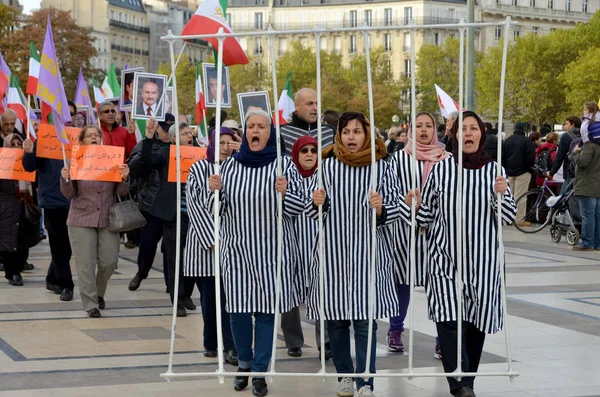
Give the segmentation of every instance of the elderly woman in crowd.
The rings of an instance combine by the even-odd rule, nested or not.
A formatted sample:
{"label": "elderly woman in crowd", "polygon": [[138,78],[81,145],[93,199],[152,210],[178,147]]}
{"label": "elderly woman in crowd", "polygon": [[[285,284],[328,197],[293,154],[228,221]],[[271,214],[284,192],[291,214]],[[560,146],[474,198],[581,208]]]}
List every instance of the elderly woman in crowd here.
{"label": "elderly woman in crowd", "polygon": [[[324,257],[324,314],[329,333],[333,360],[338,373],[355,373],[351,353],[350,328],[353,324],[356,352],[356,373],[366,371],[366,357],[370,355],[370,373],[376,373],[376,321],[370,323],[368,319],[370,296],[374,299],[374,319],[398,315],[398,302],[394,284],[392,254],[388,240],[382,236],[380,227],[377,231],[376,264],[371,264],[371,225],[372,209],[376,210],[378,226],[382,226],[398,220],[400,193],[393,167],[385,160],[387,153],[383,140],[376,140],[376,147],[371,147],[370,126],[362,113],[346,112],[340,116],[337,133],[333,145],[327,148],[322,166],[323,190],[315,190],[309,208],[309,215],[318,220],[317,206],[322,206],[325,214],[323,227]],[[319,262],[316,255],[312,265],[308,298],[308,317],[319,320]],[[358,397],[373,396],[373,379],[356,378]],[[338,384],[337,394],[342,397],[354,395],[353,378],[343,377]],[[371,150],[376,150],[376,190],[371,189]],[[376,265],[375,290],[371,289],[371,265]],[[369,327],[373,328],[373,340],[371,346],[367,345]]]}
{"label": "elderly woman in crowd", "polygon": [[[291,218],[297,216],[304,210],[305,200],[298,173],[291,160],[286,157],[281,157],[283,176],[277,176],[277,162],[276,135],[270,115],[262,110],[251,110],[245,116],[245,131],[239,153],[224,162],[221,169],[221,176],[213,175],[208,179],[211,192],[219,189],[222,216],[221,243],[221,253],[224,286],[233,337],[237,348],[240,374],[234,381],[235,391],[243,390],[248,384],[248,376],[242,376],[244,372],[266,372],[271,357],[275,311],[286,312],[299,305],[294,283],[298,253],[293,234]],[[277,257],[278,192],[284,200],[283,209],[283,244],[279,307],[275,307]],[[253,395],[262,397],[269,392],[264,377],[253,378]],[[209,197],[209,209],[214,201],[214,194]],[[251,345],[254,330],[254,351]]]}
{"label": "elderly woman in crowd", "polygon": [[[129,167],[125,164],[120,166],[123,181],[118,183],[112,182],[80,180],[74,181],[70,178],[69,168],[63,168],[61,172],[61,191],[65,197],[71,200],[71,204],[67,221],[71,245],[75,259],[81,297],[84,308],[90,317],[97,318],[101,317],[101,310],[105,308],[105,295],[108,282],[117,266],[120,243],[119,232],[109,232],[109,210],[116,200],[116,194],[123,198],[129,192]],[[97,126],[87,126],[81,130],[79,137],[79,145],[102,145],[102,132]]]}
{"label": "elderly woman in crowd", "polygon": [[[439,162],[433,166],[423,188],[422,201],[419,190],[409,192],[401,206],[405,216],[409,220],[411,200],[417,197],[417,222],[422,227],[428,227],[427,240],[429,258],[425,286],[428,300],[429,316],[436,324],[442,355],[444,370],[448,373],[455,371],[457,366],[457,337],[462,338],[462,372],[477,372],[486,334],[501,331],[503,324],[503,311],[500,286],[501,270],[500,261],[505,258],[498,258],[498,239],[497,206],[502,205],[503,224],[507,225],[513,222],[516,216],[516,205],[505,176],[497,176],[497,165],[485,151],[485,129],[482,121],[475,113],[468,111],[463,113],[463,131],[458,130],[459,122],[454,122],[452,129],[452,140],[453,156]],[[448,378],[451,394],[458,397],[474,397],[474,377]],[[458,232],[462,233],[462,280],[464,287],[462,292],[456,290],[458,258],[457,240]],[[458,160],[459,139],[462,141],[463,159],[463,189],[459,189],[457,180],[459,171]],[[462,334],[458,335],[457,301],[462,298]],[[459,199],[463,203],[461,215],[456,212]],[[496,201],[498,192],[501,196],[500,202]]]}

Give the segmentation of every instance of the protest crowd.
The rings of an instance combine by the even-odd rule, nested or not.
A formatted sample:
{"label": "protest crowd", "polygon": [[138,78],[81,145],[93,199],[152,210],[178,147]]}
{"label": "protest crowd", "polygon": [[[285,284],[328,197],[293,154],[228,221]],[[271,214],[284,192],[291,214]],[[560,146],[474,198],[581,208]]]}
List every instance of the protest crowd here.
{"label": "protest crowd", "polygon": [[[537,148],[525,134],[526,125],[519,123],[506,141],[473,111],[453,112],[439,128],[434,114],[417,112],[415,127],[393,128],[382,134],[361,112],[328,110],[318,115],[317,91],[304,87],[295,93],[292,108],[281,125],[279,143],[273,114],[258,106],[249,106],[240,120],[231,120],[224,111],[219,125],[207,120],[204,106],[193,127],[190,116],[177,119],[162,106],[161,84],[144,82],[141,103],[129,100],[129,107],[111,97],[96,103],[81,101],[84,81],[73,101],[67,101],[63,88],[60,108],[39,95],[42,115],[38,119],[8,104],[1,113],[2,165],[0,184],[0,259],[9,285],[22,286],[29,251],[47,235],[51,256],[45,287],[62,301],[74,300],[73,264],[81,303],[89,318],[102,318],[102,310],[110,310],[110,278],[117,266],[121,246],[138,249],[138,270],[128,287],[132,293],[144,287],[159,248],[162,253],[165,286],[180,318],[196,308],[194,288],[200,292],[205,357],[218,357],[217,304],[220,300],[225,362],[238,368],[232,387],[241,392],[251,384],[253,396],[268,395],[265,377],[248,378],[247,372],[267,372],[272,353],[275,313],[279,311],[288,356],[301,357],[304,344],[300,306],[306,305],[307,317],[318,325],[323,314],[326,328],[317,327],[315,341],[326,360],[332,360],[339,374],[376,370],[376,339],[368,346],[369,327],[377,331],[377,321],[369,322],[369,296],[373,296],[373,319],[391,319],[386,343],[390,352],[404,352],[402,336],[410,298],[410,278],[426,292],[429,318],[435,323],[438,337],[431,341],[432,353],[441,360],[445,373],[456,370],[458,337],[463,341],[463,372],[477,372],[486,336],[501,331],[504,321],[500,284],[502,258],[498,258],[497,208],[501,206],[504,226],[522,218],[515,197],[528,190],[537,153],[552,149],[546,178],[554,177],[565,161],[573,163],[573,173],[563,177],[573,181],[583,217],[582,250],[600,250],[600,172],[600,135],[595,135],[600,115],[596,102],[586,102],[584,118],[568,117],[566,134],[545,136],[547,142]],[[374,396],[374,378],[340,377],[337,396]],[[450,394],[461,397],[474,396],[474,377],[448,378]],[[182,163],[179,206],[173,147],[178,139],[187,162]],[[220,274],[215,273],[214,209],[218,206],[220,221]],[[462,256],[464,291],[456,290],[458,252]],[[468,190],[459,189],[459,146],[462,150],[463,179],[470,181]],[[410,259],[412,216],[416,215],[416,256]],[[319,209],[322,213],[323,261],[317,251]],[[503,169],[497,177],[496,145],[504,145]],[[277,280],[277,238],[282,238],[281,280]],[[458,336],[456,305],[462,299],[464,324]],[[62,85],[59,80],[51,81],[41,68],[38,86]],[[85,125],[73,126],[79,108],[88,107]],[[376,213],[376,247],[371,246],[371,212]],[[374,291],[371,287],[371,249],[376,250]],[[278,196],[283,200],[281,237],[278,233]],[[459,218],[455,207],[460,199],[470,204]],[[457,228],[459,222],[464,230],[463,248],[459,250]],[[320,265],[323,269],[324,302],[320,300]],[[181,234],[180,258],[177,262],[176,235]],[[355,339],[355,363],[352,357],[350,329]],[[374,150],[376,160],[373,186],[371,154]],[[416,189],[412,182],[413,159],[416,165]],[[221,295],[216,297],[216,277],[221,284]],[[318,163],[319,138],[322,146],[322,163]],[[279,288],[279,306],[275,306],[275,289]],[[181,268],[176,280],[176,262]]]}

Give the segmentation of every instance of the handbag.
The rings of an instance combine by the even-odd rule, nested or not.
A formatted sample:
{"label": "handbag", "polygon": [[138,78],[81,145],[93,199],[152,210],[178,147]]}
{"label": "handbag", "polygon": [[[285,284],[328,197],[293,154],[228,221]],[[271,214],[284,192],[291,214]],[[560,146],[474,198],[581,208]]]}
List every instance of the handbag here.
{"label": "handbag", "polygon": [[147,222],[145,218],[140,211],[136,202],[132,200],[131,194],[128,192],[128,200],[122,201],[117,193],[117,201],[111,207],[109,211],[109,223],[108,230],[111,232],[125,232],[137,229],[143,227]]}
{"label": "handbag", "polygon": [[25,203],[24,206],[24,215],[27,220],[31,223],[35,223],[39,224],[40,219],[42,214],[40,208],[37,206],[31,203]]}

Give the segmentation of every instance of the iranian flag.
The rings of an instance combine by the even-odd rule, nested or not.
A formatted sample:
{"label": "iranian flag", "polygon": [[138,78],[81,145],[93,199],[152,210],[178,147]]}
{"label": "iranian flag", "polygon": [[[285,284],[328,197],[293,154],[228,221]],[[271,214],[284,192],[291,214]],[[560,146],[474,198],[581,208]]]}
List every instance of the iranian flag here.
{"label": "iranian flag", "polygon": [[292,72],[289,72],[287,76],[285,84],[278,103],[278,113],[281,125],[286,124],[290,121],[295,108],[292,90],[291,85]]}
{"label": "iranian flag", "polygon": [[457,102],[450,97],[447,93],[436,84],[434,84],[438,101],[440,108],[440,112],[443,117],[447,119],[450,114],[455,111],[458,111],[459,107]]}
{"label": "iranian flag", "polygon": [[26,90],[26,94],[31,95],[36,95],[37,91],[38,80],[40,71],[40,56],[39,52],[35,47],[33,42],[30,43],[29,73]]}
{"label": "iranian flag", "polygon": [[94,79],[92,79],[92,83],[94,92],[94,96],[96,104],[96,108],[101,103],[105,101],[105,98],[100,87]]}
{"label": "iranian flag", "polygon": [[205,110],[205,106],[204,95],[202,89],[202,84],[200,70],[200,64],[196,61],[196,87],[195,91],[196,109],[196,122],[198,126],[198,132],[199,130],[198,138],[206,140],[207,134],[206,129]]}
{"label": "iranian flag", "polygon": [[[227,0],[204,0],[196,12],[184,28],[181,35],[191,35],[216,34],[220,28],[223,28],[223,33],[233,33],[232,29],[227,22],[225,18],[227,7]],[[223,51],[223,63],[227,66],[250,63],[248,59],[237,39],[233,37],[229,37],[224,40],[222,49],[218,48],[218,38],[208,38],[204,40],[209,42],[216,51]]]}
{"label": "iranian flag", "polygon": [[18,78],[16,75],[11,75],[8,89],[7,94],[7,107],[15,111],[17,118],[24,121],[27,117],[26,108],[26,103],[21,90]]}
{"label": "iranian flag", "polygon": [[119,97],[121,89],[118,80],[115,69],[114,64],[111,63],[110,67],[105,78],[101,87],[103,97],[107,100],[116,99]]}

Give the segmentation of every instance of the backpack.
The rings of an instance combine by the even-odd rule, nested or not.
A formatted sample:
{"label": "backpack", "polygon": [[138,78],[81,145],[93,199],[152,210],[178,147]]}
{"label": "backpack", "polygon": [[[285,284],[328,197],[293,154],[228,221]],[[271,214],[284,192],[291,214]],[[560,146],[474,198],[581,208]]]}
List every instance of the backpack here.
{"label": "backpack", "polygon": [[552,168],[553,161],[551,157],[552,152],[556,152],[557,148],[552,148],[550,149],[545,149],[536,157],[534,165],[534,169],[537,176],[541,177],[545,177],[547,172]]}

